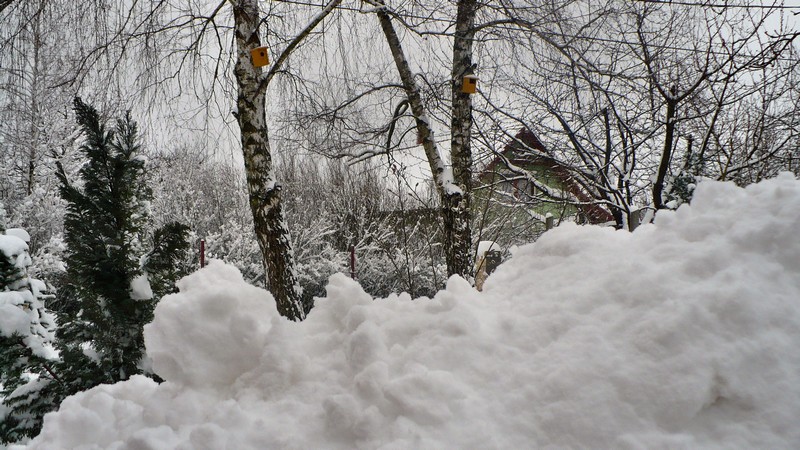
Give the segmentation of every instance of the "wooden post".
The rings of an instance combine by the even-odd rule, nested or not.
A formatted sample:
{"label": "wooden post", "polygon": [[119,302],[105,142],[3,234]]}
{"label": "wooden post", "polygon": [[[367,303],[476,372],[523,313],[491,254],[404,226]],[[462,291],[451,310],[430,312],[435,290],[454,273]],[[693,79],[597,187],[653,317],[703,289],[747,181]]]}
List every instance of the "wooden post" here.
{"label": "wooden post", "polygon": [[550,216],[546,217],[546,230],[550,230],[550,229],[554,228],[554,217]]}
{"label": "wooden post", "polygon": [[632,211],[629,216],[629,229],[632,233],[641,223],[642,218],[646,210],[643,208],[638,210]]}
{"label": "wooden post", "polygon": [[350,246],[350,263],[351,279],[355,280],[356,276],[355,265],[355,248],[354,246]]}
{"label": "wooden post", "polygon": [[489,250],[486,254],[484,263],[485,265],[487,275],[491,275],[500,264],[502,256],[500,250]]}
{"label": "wooden post", "polygon": [[643,207],[630,213],[629,222],[629,230],[632,232],[642,224],[651,222],[653,218],[653,214],[656,211],[651,207]]}
{"label": "wooden post", "polygon": [[200,266],[202,269],[205,265],[205,240],[201,238],[200,245]]}

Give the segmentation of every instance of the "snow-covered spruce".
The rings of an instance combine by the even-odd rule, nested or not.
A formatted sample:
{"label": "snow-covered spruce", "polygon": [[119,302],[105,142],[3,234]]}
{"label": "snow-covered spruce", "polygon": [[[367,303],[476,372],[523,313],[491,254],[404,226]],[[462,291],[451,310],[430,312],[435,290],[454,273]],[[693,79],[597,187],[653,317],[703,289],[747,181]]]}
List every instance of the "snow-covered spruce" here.
{"label": "snow-covered spruce", "polygon": [[37,434],[40,424],[30,418],[37,413],[40,406],[33,397],[40,387],[40,381],[29,372],[30,366],[43,366],[57,358],[57,353],[52,344],[55,328],[55,317],[45,309],[44,300],[45,284],[41,281],[29,277],[28,270],[32,262],[25,239],[28,235],[23,229],[7,229],[5,234],[0,233],[0,388],[0,441],[14,441]]}
{"label": "snow-covered spruce", "polygon": [[703,182],[696,189],[691,205],[659,213],[655,223],[629,232],[589,226],[564,225],[546,233],[536,244],[522,247],[488,279],[482,294],[456,276],[432,299],[402,295],[374,300],[344,275],[332,276],[327,291],[303,323],[294,323],[279,317],[269,293],[244,283],[236,269],[218,262],[180,281],[181,292],[167,297],[157,306],[154,322],[145,328],[146,345],[157,373],[167,380],[160,385],[140,375],[114,385],[104,385],[66,399],[58,412],[47,416],[42,434],[31,443],[29,449],[151,448],[155,449],[260,448],[800,448],[800,302],[800,181],[785,175],[743,189],[729,183]]}

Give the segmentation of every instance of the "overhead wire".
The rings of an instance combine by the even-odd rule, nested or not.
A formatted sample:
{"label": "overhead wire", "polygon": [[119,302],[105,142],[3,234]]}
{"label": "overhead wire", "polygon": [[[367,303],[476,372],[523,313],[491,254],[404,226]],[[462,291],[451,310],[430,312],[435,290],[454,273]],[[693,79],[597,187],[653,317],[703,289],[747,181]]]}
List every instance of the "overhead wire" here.
{"label": "overhead wire", "polygon": [[[729,2],[719,3],[718,0],[703,2],[694,2],[679,0],[633,0],[633,3],[650,4],[659,4],[677,6],[685,6],[707,8],[728,8],[743,9],[766,10],[800,10],[800,5],[770,4],[756,3],[752,4],[728,3]],[[403,12],[403,17],[414,19],[431,21],[450,24],[455,23],[455,19],[431,16],[425,16]],[[310,1],[294,0],[271,0],[275,3],[296,4],[294,5],[321,7],[325,4],[318,4]],[[354,12],[365,12],[364,10],[348,6],[338,5],[335,9]]]}
{"label": "overhead wire", "polygon": [[709,8],[725,8],[748,9],[773,9],[777,10],[782,9],[800,9],[800,5],[766,4],[761,3],[751,4],[729,3],[730,2],[719,3],[718,1],[698,2],[693,2],[678,0],[635,0],[636,3],[641,3],[645,4],[649,3],[654,4],[662,4],[680,6],[704,7]]}
{"label": "overhead wire", "polygon": [[[740,4],[709,2],[693,2],[678,0],[633,0],[637,3],[651,3],[682,6],[705,7],[723,7],[763,9],[800,9],[800,5],[775,5],[753,4]],[[617,44],[629,46],[637,46],[641,43],[620,39],[616,39],[608,37],[590,36],[540,30],[536,33],[545,35],[561,37],[565,39],[574,39]],[[667,44],[648,43],[649,47],[654,49],[678,51],[701,54],[710,54],[722,56],[736,56],[742,58],[753,58],[757,55],[742,54],[732,55],[730,52],[710,49],[681,47]],[[402,16],[406,18],[451,25],[455,23],[455,19],[419,15],[403,12]],[[301,0],[273,0],[273,2],[306,6],[321,7],[325,5]],[[525,28],[506,24],[492,26],[493,28],[511,31],[517,31]],[[340,5],[334,9],[344,11],[364,13],[363,9]],[[795,61],[791,58],[776,58],[782,61]]]}
{"label": "overhead wire", "polygon": [[[672,5],[707,7],[728,7],[762,9],[800,9],[800,5],[765,5],[761,4],[753,5],[722,4],[707,2],[700,3],[675,0],[634,0],[640,3],[654,3]],[[538,31],[539,33],[554,36],[560,36],[571,39],[579,39],[627,45],[636,45],[639,43],[604,37],[580,35],[576,34],[571,35],[563,33],[544,31]],[[444,18],[403,13],[403,16],[408,18],[450,24],[455,23],[455,19]],[[649,44],[652,48],[690,52],[709,53],[707,50],[659,44]],[[277,3],[294,4],[304,6],[314,6],[319,7],[325,5],[299,0],[272,0]],[[335,8],[343,11],[358,12],[365,12],[358,8],[339,5]],[[493,28],[515,31],[521,28],[508,25],[497,25]],[[711,51],[711,54],[728,55],[728,52],[716,51]],[[740,55],[745,58],[750,55]]]}
{"label": "overhead wire", "polygon": [[[736,55],[731,55],[731,52],[709,49],[681,47],[663,44],[651,43],[647,43],[648,47],[656,49],[670,50],[690,52],[701,54],[712,54],[722,56],[736,56],[744,58],[753,58],[757,55],[742,54]],[[571,39],[580,39],[584,40],[611,43],[632,46],[639,46],[639,42],[595,36],[577,35],[571,35],[563,33],[546,31],[538,31],[537,33],[546,35],[566,38]],[[519,30],[519,28],[500,25],[497,28],[513,31]]]}

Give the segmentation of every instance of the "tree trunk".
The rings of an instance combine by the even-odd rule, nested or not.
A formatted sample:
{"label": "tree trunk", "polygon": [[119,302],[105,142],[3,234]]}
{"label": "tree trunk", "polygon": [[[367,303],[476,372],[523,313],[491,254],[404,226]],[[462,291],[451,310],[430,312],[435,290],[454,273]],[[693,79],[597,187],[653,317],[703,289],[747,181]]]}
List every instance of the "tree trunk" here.
{"label": "tree trunk", "polygon": [[419,90],[389,15],[384,9],[378,9],[376,13],[392,54],[408,99],[441,202],[444,233],[444,244],[448,275],[456,274],[468,278],[471,272],[471,235],[469,202],[470,198],[472,158],[470,144],[472,117],[471,99],[468,94],[461,93],[461,80],[471,67],[472,41],[474,36],[473,25],[477,2],[472,0],[459,3],[459,22],[454,47],[454,74],[459,73],[453,81],[453,122],[451,156],[453,171],[448,171],[438,151]]}
{"label": "tree trunk", "polygon": [[38,13],[34,16],[32,26],[33,40],[31,68],[30,103],[30,128],[28,154],[28,166],[26,180],[26,195],[32,195],[36,181],[36,176],[38,149],[39,129],[41,114],[38,101],[40,96],[41,60],[42,39],[41,32],[41,12],[44,6],[40,3]]}
{"label": "tree trunk", "polygon": [[445,251],[449,275],[456,274],[466,277],[470,276],[472,265],[472,244],[470,211],[472,180],[472,160],[471,145],[472,111],[471,95],[462,91],[463,76],[473,73],[472,50],[475,33],[474,20],[478,5],[477,0],[460,0],[458,4],[453,49],[453,60],[451,76],[452,102],[451,129],[451,159],[454,181],[461,191],[455,195],[445,195],[443,204],[445,223]]}
{"label": "tree trunk", "polygon": [[255,232],[262,254],[268,281],[268,288],[275,298],[279,313],[292,320],[303,320],[305,316],[297,286],[293,257],[288,229],[283,219],[281,203],[281,187],[274,179],[266,122],[265,95],[259,92],[259,70],[253,66],[249,51],[261,45],[258,30],[260,16],[257,0],[231,0],[235,24],[235,34],[238,56],[234,72],[238,85],[237,118],[240,129],[251,211],[253,215]]}
{"label": "tree trunk", "polygon": [[623,210],[618,206],[624,202],[622,191],[618,186],[618,190],[615,196],[618,203],[612,202],[611,194],[613,187],[609,174],[611,165],[611,160],[613,145],[611,135],[611,128],[608,108],[603,108],[602,112],[604,120],[606,145],[602,168],[601,169],[602,181],[603,185],[608,187],[608,190],[604,189],[600,189],[601,194],[603,199],[607,201],[609,205],[614,205],[609,208],[615,223],[616,229],[622,229],[625,224],[623,216]]}
{"label": "tree trunk", "polygon": [[666,125],[664,149],[653,188],[653,200],[655,209],[661,209],[665,208],[663,201],[663,193],[666,176],[671,160],[674,136],[674,132],[676,124],[677,91],[673,86],[667,99]]}

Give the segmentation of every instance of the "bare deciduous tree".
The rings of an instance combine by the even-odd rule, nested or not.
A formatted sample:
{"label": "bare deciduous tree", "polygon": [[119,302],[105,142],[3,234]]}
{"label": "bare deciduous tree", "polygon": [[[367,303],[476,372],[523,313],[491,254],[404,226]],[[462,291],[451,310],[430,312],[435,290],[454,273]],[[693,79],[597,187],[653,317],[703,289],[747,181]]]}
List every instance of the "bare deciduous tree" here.
{"label": "bare deciduous tree", "polygon": [[[741,7],[714,11],[691,5],[633,4],[610,1],[599,6],[579,1],[531,12],[508,5],[504,10],[504,24],[491,30],[497,39],[494,54],[506,53],[516,61],[504,60],[495,65],[498,95],[528,99],[528,103],[509,107],[493,98],[485,98],[489,106],[481,115],[509,130],[509,140],[519,127],[531,128],[540,135],[553,155],[571,168],[572,178],[599,204],[612,211],[618,227],[628,227],[633,210],[649,203],[658,209],[675,205],[676,185],[695,182],[679,179],[683,167],[708,166],[709,149],[725,120],[725,112],[758,94],[757,87],[763,79],[785,78],[797,69],[796,57],[790,52],[796,33],[783,33],[771,39],[764,38],[766,16],[780,10]],[[519,166],[512,168],[535,184],[535,177]],[[547,16],[560,17],[556,23],[542,20]],[[687,156],[705,161],[686,164]],[[549,191],[540,189],[545,198]]]}

